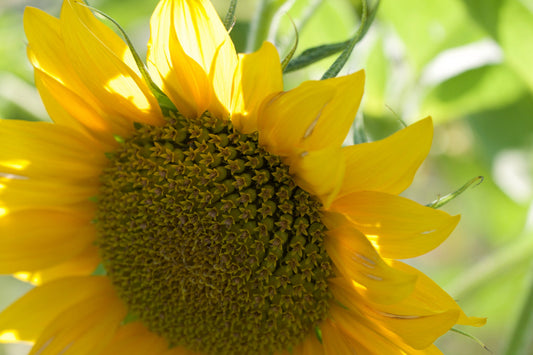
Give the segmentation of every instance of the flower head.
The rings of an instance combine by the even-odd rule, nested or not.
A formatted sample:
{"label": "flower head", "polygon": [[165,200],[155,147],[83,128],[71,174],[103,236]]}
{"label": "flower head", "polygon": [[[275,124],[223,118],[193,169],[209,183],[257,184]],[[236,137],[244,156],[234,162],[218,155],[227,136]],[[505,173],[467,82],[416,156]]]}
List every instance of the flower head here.
{"label": "flower head", "polygon": [[174,105],[162,109],[124,41],[99,21],[80,0],[65,0],[59,20],[33,8],[27,8],[24,19],[30,60],[35,68],[35,82],[54,124],[0,120],[0,152],[1,204],[0,273],[14,273],[38,286],[0,314],[0,338],[34,341],[34,354],[282,354],[347,354],[352,352],[374,354],[436,353],[433,341],[456,324],[482,325],[485,320],[467,317],[450,297],[421,272],[396,260],[418,256],[435,248],[452,232],[459,218],[398,196],[409,184],[431,145],[432,125],[429,117],[379,142],[341,147],[363,95],[364,72],[321,81],[309,81],[292,90],[283,92],[280,62],[275,46],[267,42],[255,53],[237,55],[231,40],[208,0],[161,0],[153,14],[147,62],[151,78]]}

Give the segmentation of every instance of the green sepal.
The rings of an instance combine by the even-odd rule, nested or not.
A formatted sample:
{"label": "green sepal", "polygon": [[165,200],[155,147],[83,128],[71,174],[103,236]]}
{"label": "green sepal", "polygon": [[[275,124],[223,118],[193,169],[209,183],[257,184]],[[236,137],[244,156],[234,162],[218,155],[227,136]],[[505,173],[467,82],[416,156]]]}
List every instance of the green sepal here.
{"label": "green sepal", "polygon": [[290,61],[284,71],[286,73],[298,70],[313,64],[318,61],[328,57],[337,53],[341,51],[348,45],[350,41],[345,41],[343,42],[335,43],[323,45],[318,46],[307,49],[298,56]]}
{"label": "green sepal", "polygon": [[442,197],[437,198],[436,200],[425,206],[427,206],[435,209],[440,208],[460,195],[473,185],[477,186],[483,182],[484,178],[483,176],[477,176],[469,181],[457,190]]}
{"label": "green sepal", "polygon": [[132,313],[128,313],[122,321],[121,324],[123,326],[136,321],[139,320],[139,316]]}
{"label": "green sepal", "polygon": [[364,124],[364,120],[362,110],[360,110],[357,114],[353,124],[353,138],[354,144],[359,144],[368,142],[368,138],[365,129]]}
{"label": "green sepal", "polygon": [[321,80],[336,77],[340,71],[345,65],[355,46],[364,36],[368,30],[374,19],[377,12],[379,6],[380,0],[376,1],[376,5],[370,10],[368,8],[367,0],[362,0],[362,8],[361,23],[358,30],[354,36],[348,43],[342,52],[339,56],[326,72],[322,76]]}
{"label": "green sepal", "polygon": [[319,327],[317,326],[316,325],[314,329],[315,331],[315,335],[319,342],[322,344],[323,340],[322,337],[322,333]]}
{"label": "green sepal", "polygon": [[101,262],[91,274],[93,276],[103,276],[107,275],[107,272],[103,264]]}
{"label": "green sepal", "polygon": [[237,0],[231,0],[229,7],[224,20],[224,25],[227,31],[230,32],[234,25],[236,21],[235,11],[236,13]]}
{"label": "green sepal", "polygon": [[114,133],[113,137],[116,142],[123,144],[125,141],[125,139],[119,135],[115,134]]}
{"label": "green sepal", "polygon": [[489,352],[492,352],[483,342],[476,337],[464,331],[460,330],[456,328],[451,328],[450,331],[460,334],[474,341],[483,348]]}
{"label": "green sepal", "polygon": [[291,49],[285,58],[282,60],[281,65],[282,71],[285,72],[288,65],[293,57],[296,50],[298,46],[299,40],[299,35],[298,30],[294,22],[290,16],[289,17],[289,18],[293,26],[295,33],[295,40]]}
{"label": "green sepal", "polygon": [[170,99],[164,93],[153,81],[148,72],[146,67],[125,31],[120,25],[120,24],[108,15],[97,9],[93,7],[83,4],[92,11],[100,15],[108,20],[114,24],[117,28],[120,33],[123,37],[126,43],[132,54],[136,64],[144,80],[148,86],[152,93],[156,99],[164,115],[167,115],[169,111],[177,111],[177,109]]}
{"label": "green sepal", "polygon": [[288,0],[260,0],[257,10],[250,24],[250,29],[247,38],[246,51],[250,52],[258,50],[263,42],[267,39],[272,22],[278,12]]}

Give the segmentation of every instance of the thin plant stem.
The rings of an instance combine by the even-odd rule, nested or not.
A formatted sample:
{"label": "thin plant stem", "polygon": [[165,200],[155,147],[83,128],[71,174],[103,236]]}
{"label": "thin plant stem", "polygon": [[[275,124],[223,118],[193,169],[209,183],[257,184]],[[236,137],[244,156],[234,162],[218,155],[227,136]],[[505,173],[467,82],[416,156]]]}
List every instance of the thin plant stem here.
{"label": "thin plant stem", "polygon": [[526,355],[531,354],[533,342],[531,336],[533,333],[533,265],[532,263],[529,278],[529,288],[525,299],[521,309],[518,313],[518,316],[515,324],[507,342],[506,348],[503,354],[508,355]]}

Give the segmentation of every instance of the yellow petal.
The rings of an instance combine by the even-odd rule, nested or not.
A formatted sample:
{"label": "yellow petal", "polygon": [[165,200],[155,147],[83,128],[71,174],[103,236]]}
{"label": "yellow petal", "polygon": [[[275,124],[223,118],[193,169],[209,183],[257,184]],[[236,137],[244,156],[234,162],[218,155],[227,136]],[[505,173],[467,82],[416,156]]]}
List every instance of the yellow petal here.
{"label": "yellow petal", "polygon": [[239,54],[239,64],[235,73],[231,105],[232,121],[234,125],[240,132],[248,134],[257,131],[257,111],[261,103],[269,96],[283,90],[282,74],[281,69],[279,55],[274,45],[268,42],[264,42],[261,48],[256,52],[249,54]]}
{"label": "yellow petal", "polygon": [[95,18],[87,7],[78,0],[66,0],[63,4],[60,20],[62,38],[71,64],[83,83],[102,104],[108,114],[122,120],[143,122],[151,124],[160,124],[164,123],[158,103],[141,77],[135,65],[130,51],[125,43],[109,28]]}
{"label": "yellow petal", "polygon": [[41,122],[32,122],[13,120],[0,120],[0,173],[13,174],[30,178],[38,177],[42,179],[81,180],[98,179],[102,169],[107,163],[101,144],[88,138],[76,131],[68,128],[53,124]]}
{"label": "yellow petal", "polygon": [[[216,11],[208,0],[162,0],[157,8],[164,8],[170,18],[168,19],[170,26],[166,29],[161,30],[175,33],[182,47],[187,55],[192,58],[203,68],[205,73],[210,73],[213,60],[220,45],[226,42],[231,43],[231,40],[224,26],[220,20]],[[152,42],[152,45],[161,47],[169,44]],[[162,20],[161,17],[153,17],[152,21]],[[233,48],[233,56],[237,56]],[[230,47],[224,50],[230,50]]]}
{"label": "yellow petal", "polygon": [[61,313],[76,304],[84,300],[89,299],[103,292],[112,292],[112,287],[108,279],[104,277],[73,277],[60,279],[35,288],[31,290],[0,313],[0,338],[3,333],[13,332],[17,336],[17,340],[30,341],[35,341],[46,326]]}
{"label": "yellow petal", "polygon": [[99,293],[72,306],[56,316],[45,328],[36,341],[29,355],[55,355],[59,354],[72,355],[92,355],[97,354],[108,344],[119,325],[126,315],[127,310],[124,304],[115,294],[114,289],[107,292]]}
{"label": "yellow petal", "polygon": [[[337,278],[329,280],[332,293],[336,300],[351,310],[355,310],[376,327],[381,328],[385,328],[397,335],[402,342],[415,349],[421,350],[431,346],[436,339],[448,331],[456,322],[459,316],[459,311],[456,309],[445,310],[436,312],[429,309],[420,309],[415,312],[409,312],[409,309],[402,308],[403,300],[396,304],[392,305],[384,305],[375,303],[370,303],[361,297],[349,280],[345,280],[341,278]],[[390,312],[393,307],[394,309],[393,313]]]}
{"label": "yellow petal", "polygon": [[[174,347],[172,348],[167,350],[156,355],[203,355],[203,354],[195,352],[190,351],[181,347]],[[138,354],[141,355],[143,354]]]}
{"label": "yellow petal", "polygon": [[426,253],[440,245],[451,233],[459,221],[460,216],[451,216],[442,211],[423,206],[411,200],[394,195],[372,191],[359,191],[341,197],[334,201],[330,209],[336,212],[345,214],[351,220],[355,227],[365,234],[379,250],[380,254],[387,258],[401,259],[415,257]]}
{"label": "yellow petal", "polygon": [[[124,127],[131,131],[132,117],[120,117],[116,112],[116,101],[109,105],[109,101],[103,101],[96,94],[105,90],[104,97],[115,95],[129,95],[129,92],[119,93],[108,93],[103,86],[108,84],[106,79],[100,82],[95,82],[92,88],[87,87],[74,66],[64,42],[60,21],[38,9],[29,7],[25,9],[24,20],[24,25],[29,44],[28,49],[28,55],[36,70],[36,77],[35,81],[45,105],[50,115],[55,122],[75,128],[84,132],[89,135],[93,133],[101,139],[111,142],[113,133],[124,135]],[[119,38],[111,38],[110,42],[117,43],[118,45],[107,43],[107,47],[115,50],[124,52],[124,45]],[[67,113],[62,106],[71,107],[76,106],[81,106],[82,110],[78,111],[74,108]],[[81,73],[95,79],[102,77],[92,73]],[[100,73],[101,69],[92,68],[94,72]],[[87,112],[95,112],[88,117],[87,117]],[[128,51],[127,58],[131,57]],[[155,108],[156,115],[159,109]],[[132,106],[128,101],[127,106]]]}
{"label": "yellow petal", "polygon": [[415,288],[412,294],[397,305],[379,305],[379,309],[385,312],[393,314],[400,312],[406,312],[410,314],[421,314],[429,310],[433,312],[442,312],[450,310],[455,310],[459,312],[459,316],[457,324],[475,326],[477,327],[482,326],[486,323],[486,318],[472,317],[467,317],[451,296],[447,294],[444,290],[428,277],[424,274],[416,269],[404,263],[397,261],[391,261],[393,266],[405,272],[416,274],[418,276]]}
{"label": "yellow petal", "polygon": [[364,73],[361,71],[347,76],[319,81],[310,81],[302,83],[299,87],[276,96],[265,102],[259,110],[258,125],[261,141],[271,153],[283,156],[293,156],[305,151],[319,150],[328,147],[339,147],[344,140],[355,117],[363,92]]}
{"label": "yellow petal", "polygon": [[312,329],[302,342],[295,347],[292,352],[293,355],[324,355],[324,349],[322,345],[318,339],[314,329]]}
{"label": "yellow petal", "polygon": [[120,327],[109,344],[107,345],[99,355],[133,355],[156,354],[162,353],[168,349],[168,344],[165,339],[148,330],[141,322],[134,322]]}
{"label": "yellow petal", "polygon": [[0,239],[0,273],[13,273],[19,271],[32,271],[54,266],[71,258],[85,249],[93,242],[96,235],[94,227],[87,218],[70,213],[47,210],[22,210],[0,216],[0,228],[2,237]]}
{"label": "yellow petal", "polygon": [[422,354],[425,355],[443,355],[443,353],[434,345],[429,346],[431,347],[426,348]]}
{"label": "yellow petal", "polygon": [[68,127],[78,131],[89,137],[96,139],[103,146],[108,147],[106,151],[114,150],[118,144],[114,138],[115,134],[125,138],[131,133],[131,122],[126,120],[118,120],[110,118],[97,101],[92,99],[87,95],[84,96],[83,90],[74,91],[74,87],[62,83],[39,69],[35,69],[34,79],[42,101],[49,115],[56,124]]}
{"label": "yellow petal", "polygon": [[340,196],[363,190],[371,190],[397,194],[406,189],[411,183],[417,170],[429,152],[431,145],[433,130],[431,118],[428,117],[382,140],[370,143],[358,144],[343,148],[343,152],[346,162],[346,170]]}
{"label": "yellow petal", "polygon": [[378,353],[372,351],[373,347],[368,348],[357,342],[348,336],[340,329],[338,325],[329,320],[328,320],[321,323],[320,328],[322,336],[322,342],[324,349],[324,355],[352,355],[356,351],[356,355],[375,355]]}
{"label": "yellow petal", "polygon": [[[234,75],[239,62],[233,43],[228,35],[225,41],[220,44],[215,53],[211,67],[211,71],[209,76],[217,98],[221,105],[225,108],[224,112],[218,113],[219,115],[229,111],[232,103],[232,92]],[[225,115],[220,117],[226,117]]]}
{"label": "yellow petal", "polygon": [[72,66],[62,38],[60,20],[36,8],[30,7],[26,7],[24,13],[24,27],[28,43],[28,56],[33,66],[67,86],[76,92],[81,93],[90,100],[94,98],[84,85]]}
{"label": "yellow petal", "polygon": [[328,82],[328,85],[334,87],[335,95],[331,101],[324,107],[316,123],[303,141],[304,149],[311,150],[319,149],[330,146],[340,146],[343,142],[354,120],[361,101],[364,89],[365,74],[362,70],[346,76],[324,80],[320,82]]}
{"label": "yellow petal", "polygon": [[406,297],[411,293],[414,287],[416,279],[416,275],[398,270],[390,266],[383,260],[363,234],[352,228],[346,226],[329,231],[324,242],[328,254],[341,274],[363,286],[360,292],[376,302],[389,304],[397,302]]}
{"label": "yellow petal", "polygon": [[341,153],[341,147],[330,147],[317,151],[305,152],[289,161],[290,171],[298,185],[308,192],[318,197],[326,209],[327,209],[339,191],[345,168]]}
{"label": "yellow petal", "polygon": [[213,100],[214,93],[207,74],[204,69],[187,54],[180,43],[178,36],[174,30],[174,1],[160,1],[151,18],[151,36],[148,46],[148,62],[150,71],[154,79],[177,107],[178,111],[187,117],[191,118],[200,116],[210,105]]}
{"label": "yellow petal", "polygon": [[24,281],[29,282],[35,285],[40,285],[61,278],[75,276],[83,276],[90,275],[96,268],[101,261],[101,260],[98,254],[98,249],[93,245],[90,246],[72,258],[58,265],[45,269],[33,272],[18,272],[12,276]]}
{"label": "yellow petal", "polygon": [[0,173],[0,206],[15,210],[23,208],[45,208],[70,205],[81,205],[81,210],[87,211],[92,203],[88,199],[97,195],[99,191],[96,183],[88,181],[84,185],[78,181],[72,182],[72,180],[55,180],[51,179],[47,180],[29,179],[25,177],[13,176],[6,177]]}
{"label": "yellow petal", "polygon": [[431,348],[419,349],[415,349],[410,346],[395,334],[369,319],[357,311],[347,310],[334,303],[330,309],[330,316],[335,325],[349,338],[352,344],[357,344],[353,349],[362,350],[362,353],[366,353],[376,355],[385,354],[395,355],[393,354],[403,355],[407,354],[414,355],[422,355],[435,353]]}
{"label": "yellow petal", "polygon": [[158,72],[164,89],[180,111],[188,117],[200,116],[206,109],[219,117],[227,117],[230,103],[233,78],[237,62],[237,56],[232,41],[209,1],[187,0],[180,1],[164,0],[159,3],[151,19],[151,37],[149,42],[148,61],[153,65],[152,72]]}

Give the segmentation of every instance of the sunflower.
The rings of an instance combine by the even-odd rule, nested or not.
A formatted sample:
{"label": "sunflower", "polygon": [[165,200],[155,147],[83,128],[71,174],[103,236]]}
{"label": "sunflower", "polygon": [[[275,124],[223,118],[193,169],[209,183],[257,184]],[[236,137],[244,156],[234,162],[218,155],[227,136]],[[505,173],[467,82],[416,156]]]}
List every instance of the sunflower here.
{"label": "sunflower", "polygon": [[[65,0],[59,20],[35,8],[27,8],[24,17],[29,57],[35,69],[35,81],[53,123],[0,120],[0,229],[0,270],[37,285],[0,314],[0,338],[6,341],[34,341],[31,354],[355,354],[439,354],[433,342],[456,324],[481,326],[485,319],[467,317],[452,298],[421,272],[395,259],[413,258],[433,249],[446,239],[460,219],[398,196],[409,184],[432,144],[432,121],[428,117],[380,141],[345,147],[341,146],[363,95],[364,72],[304,84],[283,92],[280,60],[274,45],[265,42],[256,53],[237,55],[232,41],[208,0],[161,0],[152,16],[147,65],[152,82],[143,75],[126,43],[96,18],[80,0]],[[166,106],[151,90],[154,83],[168,100]]]}

